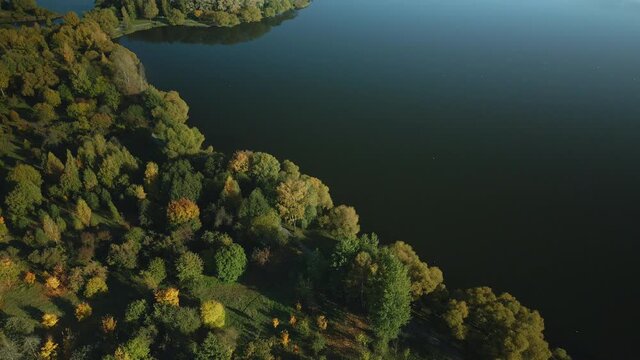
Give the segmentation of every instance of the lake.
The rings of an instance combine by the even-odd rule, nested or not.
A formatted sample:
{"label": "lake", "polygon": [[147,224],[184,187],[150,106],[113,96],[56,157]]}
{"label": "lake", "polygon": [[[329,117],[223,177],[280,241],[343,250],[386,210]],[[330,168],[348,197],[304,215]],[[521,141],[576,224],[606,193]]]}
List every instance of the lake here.
{"label": "lake", "polygon": [[142,58],[150,82],[162,89],[176,89],[191,106],[191,124],[199,127],[214,148],[227,152],[242,149],[262,150],[298,163],[303,171],[318,177],[330,186],[335,202],[356,206],[364,231],[375,231],[386,241],[405,240],[414,246],[425,261],[442,268],[449,288],[485,285],[514,294],[527,306],[540,310],[546,321],[546,336],[553,345],[566,347],[575,359],[629,358],[635,351],[640,291],[635,285],[638,276],[640,173],[640,2],[631,0],[440,0],[318,0],[305,10],[265,22],[226,29],[161,28],[130,35],[119,41]]}

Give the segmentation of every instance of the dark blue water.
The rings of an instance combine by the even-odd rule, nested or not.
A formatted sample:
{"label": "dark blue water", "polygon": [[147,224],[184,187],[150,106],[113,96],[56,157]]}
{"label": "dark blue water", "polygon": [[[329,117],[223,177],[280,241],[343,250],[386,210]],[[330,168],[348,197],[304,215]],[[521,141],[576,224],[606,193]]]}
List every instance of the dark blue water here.
{"label": "dark blue water", "polygon": [[640,318],[637,262],[640,212],[640,3],[635,1],[561,0],[368,0],[317,0],[310,8],[275,21],[229,29],[164,28],[131,35],[120,41],[143,59],[149,80],[160,88],[178,90],[191,106],[191,123],[199,127],[213,146],[226,152],[246,148],[270,152],[298,163],[304,171],[319,177],[330,186],[335,200],[357,206],[365,231],[377,231],[386,241],[404,240],[413,244],[424,259],[443,268],[448,287],[487,285],[515,294],[525,305],[542,311],[551,344],[567,347],[576,359],[632,358]]}

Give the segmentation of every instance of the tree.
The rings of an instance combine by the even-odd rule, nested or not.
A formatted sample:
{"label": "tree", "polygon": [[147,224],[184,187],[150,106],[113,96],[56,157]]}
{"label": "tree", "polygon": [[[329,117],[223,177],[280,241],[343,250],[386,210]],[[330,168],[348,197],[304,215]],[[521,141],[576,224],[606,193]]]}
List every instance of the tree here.
{"label": "tree", "polygon": [[79,221],[81,225],[85,227],[91,225],[92,213],[92,209],[88,205],[84,199],[79,198],[76,205],[75,214],[76,217]]}
{"label": "tree", "polygon": [[3,62],[0,62],[0,92],[2,95],[2,97],[5,97],[5,91],[9,86],[12,75],[12,74]]}
{"label": "tree", "polygon": [[200,310],[202,321],[204,325],[210,328],[220,328],[224,327],[225,323],[225,311],[224,307],[221,303],[214,300],[210,300],[202,303]]}
{"label": "tree", "polygon": [[209,332],[202,343],[197,346],[194,351],[194,360],[230,360],[232,357],[232,349],[222,343],[218,337],[213,333]]}
{"label": "tree", "polygon": [[91,307],[88,303],[84,302],[79,304],[75,307],[75,315],[78,321],[82,321],[88,317],[92,314],[92,309]]}
{"label": "tree", "polygon": [[394,254],[407,268],[412,282],[411,287],[411,291],[413,299],[416,300],[424,294],[428,294],[434,291],[439,285],[443,283],[443,273],[438,267],[430,267],[424,262],[422,262],[411,246],[405,242],[399,241],[393,244],[390,248]]}
{"label": "tree", "polygon": [[269,154],[261,152],[255,152],[250,156],[249,174],[256,182],[258,184],[262,186],[267,186],[275,182],[279,175],[280,169],[280,162],[273,156]]}
{"label": "tree", "polygon": [[178,9],[171,9],[168,16],[167,17],[168,22],[172,25],[176,26],[177,25],[183,25],[185,21],[185,15]]}
{"label": "tree", "polygon": [[156,138],[162,142],[162,151],[170,158],[175,158],[184,155],[193,155],[199,152],[205,139],[201,132],[196,128],[192,128],[183,123],[160,121],[155,128],[153,133]]}
{"label": "tree", "polygon": [[146,300],[140,299],[132,302],[128,305],[126,309],[124,318],[126,322],[134,322],[139,320],[147,311],[148,306]]}
{"label": "tree", "polygon": [[[479,359],[525,359],[538,360],[549,359],[552,354],[543,336],[544,322],[540,314],[521,305],[512,295],[505,293],[498,296],[488,287],[480,287],[458,292],[453,295],[454,302],[450,300],[444,319],[452,326],[453,333],[464,339],[472,351],[477,354]],[[466,306],[468,315],[463,317],[465,311],[458,309]]]}
{"label": "tree", "polygon": [[157,303],[163,305],[169,305],[177,307],[179,306],[179,290],[172,287],[168,287],[170,288],[157,290],[155,293],[155,298]]}
{"label": "tree", "polygon": [[447,305],[446,311],[444,313],[442,317],[448,327],[451,331],[453,337],[459,340],[464,340],[466,336],[467,332],[467,328],[463,321],[469,316],[469,310],[466,303],[463,301],[459,301],[454,299],[450,299]]}
{"label": "tree", "polygon": [[169,204],[167,208],[167,218],[171,226],[178,226],[190,222],[194,222],[199,224],[199,219],[200,211],[197,205],[193,201],[183,198],[178,200],[172,201]]}
{"label": "tree", "polygon": [[189,161],[184,159],[180,159],[169,163],[167,167],[163,170],[161,178],[161,188],[164,194],[168,194],[170,200],[177,200],[183,198],[196,202],[201,194],[203,176],[200,172],[196,172]]}
{"label": "tree", "polygon": [[12,9],[18,12],[30,12],[36,9],[37,9],[37,7],[36,0],[11,0],[10,2]]}
{"label": "tree", "polygon": [[233,244],[221,246],[216,252],[214,256],[214,268],[219,279],[225,282],[234,282],[240,277],[246,268],[247,262],[247,258],[244,249],[238,243],[231,243]]}
{"label": "tree", "polygon": [[47,158],[45,164],[45,173],[48,175],[60,176],[64,171],[64,165],[59,158],[55,156],[56,155],[48,151]]}
{"label": "tree", "polygon": [[157,289],[158,287],[166,277],[166,269],[164,260],[161,258],[153,258],[150,262],[146,270],[141,271],[140,275],[143,282],[148,288],[153,289]]}
{"label": "tree", "polygon": [[127,10],[127,8],[123,6],[122,8],[121,6],[122,23],[123,27],[127,30],[129,30],[131,28],[132,24],[131,16]]}
{"label": "tree", "polygon": [[182,254],[177,260],[175,265],[178,279],[183,284],[192,282],[199,279],[202,275],[203,269],[203,262],[201,258],[196,254],[189,251]]}
{"label": "tree", "polygon": [[45,234],[49,240],[56,242],[60,242],[61,238],[61,232],[59,226],[48,214],[43,217],[42,222],[42,227]]}
{"label": "tree", "polygon": [[84,14],[84,19],[89,21],[93,21],[97,23],[104,32],[108,34],[113,34],[119,25],[119,21],[115,14],[113,10],[109,9],[100,9],[96,8]]}
{"label": "tree", "polygon": [[321,225],[330,235],[336,238],[351,238],[356,236],[360,230],[360,227],[358,223],[359,218],[354,208],[345,205],[341,205],[331,209],[327,215],[321,219]]}
{"label": "tree", "polygon": [[[147,84],[142,72],[140,61],[135,54],[120,45],[116,45],[109,56],[110,66],[113,73],[113,81],[120,92],[124,95],[132,95],[139,94],[147,88]],[[148,0],[152,2],[155,0]]]}
{"label": "tree", "polygon": [[305,213],[306,205],[304,201],[308,189],[308,185],[304,181],[300,180],[287,179],[279,184],[276,189],[277,195],[277,204],[276,206],[282,218],[291,225],[295,225],[298,220],[302,219]]}
{"label": "tree", "polygon": [[67,150],[65,167],[63,172],[60,178],[60,184],[62,191],[66,194],[74,194],[79,192],[82,188],[82,182],[80,178],[76,159],[74,157],[71,152]]}
{"label": "tree", "polygon": [[41,186],[43,181],[40,172],[36,169],[30,165],[24,164],[18,164],[8,173],[7,180],[8,180],[14,183],[29,182],[39,187]]}
{"label": "tree", "polygon": [[43,197],[39,186],[37,186],[31,182],[19,182],[5,198],[5,203],[10,214],[11,214],[14,221],[18,218],[26,215],[35,209],[35,207],[41,204],[43,200]]}
{"label": "tree", "polygon": [[381,249],[378,260],[379,267],[373,282],[369,300],[370,304],[369,315],[373,331],[381,342],[385,343],[396,338],[399,335],[401,327],[409,321],[411,309],[411,297],[410,293],[411,289],[411,283],[407,273],[406,267],[387,249]]}
{"label": "tree", "polygon": [[98,276],[94,276],[89,280],[85,286],[84,297],[91,298],[97,294],[107,292],[108,288],[104,278]]}
{"label": "tree", "polygon": [[148,19],[152,19],[158,16],[159,14],[159,10],[156,3],[156,0],[144,0],[143,10],[142,14],[144,18]]}

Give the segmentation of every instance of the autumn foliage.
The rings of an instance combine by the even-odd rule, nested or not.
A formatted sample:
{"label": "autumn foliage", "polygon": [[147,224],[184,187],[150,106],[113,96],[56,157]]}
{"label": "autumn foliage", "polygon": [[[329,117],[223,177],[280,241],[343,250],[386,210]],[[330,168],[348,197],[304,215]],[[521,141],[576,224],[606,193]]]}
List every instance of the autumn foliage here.
{"label": "autumn foliage", "polygon": [[180,225],[199,218],[200,211],[197,205],[193,201],[183,198],[178,200],[170,202],[167,208],[167,219],[171,225]]}

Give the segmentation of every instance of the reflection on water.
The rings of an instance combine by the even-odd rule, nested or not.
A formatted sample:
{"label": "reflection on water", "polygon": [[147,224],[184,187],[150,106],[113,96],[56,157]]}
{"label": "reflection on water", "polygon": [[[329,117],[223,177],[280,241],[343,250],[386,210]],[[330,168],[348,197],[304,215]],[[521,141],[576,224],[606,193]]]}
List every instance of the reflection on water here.
{"label": "reflection on water", "polygon": [[215,45],[213,44],[230,45],[254,40],[269,32],[273,27],[278,26],[284,22],[296,18],[297,11],[290,11],[275,17],[266,19],[260,22],[243,24],[230,28],[208,27],[193,27],[183,26],[154,28],[149,30],[137,32],[128,36],[128,40],[137,40],[146,42],[169,43],[177,42],[182,43]]}

